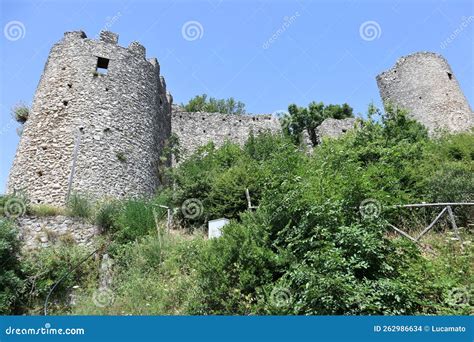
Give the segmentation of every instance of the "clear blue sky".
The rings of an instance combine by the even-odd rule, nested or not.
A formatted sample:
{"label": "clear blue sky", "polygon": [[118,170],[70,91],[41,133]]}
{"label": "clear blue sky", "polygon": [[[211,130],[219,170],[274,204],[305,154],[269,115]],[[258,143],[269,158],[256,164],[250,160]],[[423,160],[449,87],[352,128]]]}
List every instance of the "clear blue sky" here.
{"label": "clear blue sky", "polygon": [[[11,121],[11,107],[21,100],[30,105],[51,46],[63,36],[62,32],[83,29],[89,37],[95,37],[104,27],[120,34],[119,44],[125,46],[137,39],[147,48],[147,57],[157,57],[176,103],[184,102],[197,94],[207,93],[215,97],[233,97],[246,103],[248,113],[269,113],[287,108],[290,103],[306,105],[313,100],[329,103],[349,103],[359,113],[364,114],[370,101],[381,104],[374,76],[393,65],[398,57],[417,51],[431,51],[441,53],[448,59],[471,105],[474,106],[474,16],[474,1],[416,1],[412,0],[374,1],[355,0],[349,1],[225,1],[221,0],[193,1],[44,1],[0,0],[0,64],[0,193],[3,192],[19,138],[16,132],[17,124]],[[188,30],[183,32],[183,24],[194,21]],[[362,24],[368,22],[368,31],[360,30]],[[454,40],[445,42],[453,34]]]}

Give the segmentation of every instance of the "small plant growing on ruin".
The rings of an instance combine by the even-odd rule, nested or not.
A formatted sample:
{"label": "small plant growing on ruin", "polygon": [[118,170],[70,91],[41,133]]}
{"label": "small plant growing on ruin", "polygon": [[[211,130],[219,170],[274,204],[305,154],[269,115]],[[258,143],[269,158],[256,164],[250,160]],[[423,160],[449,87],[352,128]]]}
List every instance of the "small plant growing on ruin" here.
{"label": "small plant growing on ruin", "polygon": [[61,235],[60,235],[58,239],[60,243],[67,246],[71,246],[75,245],[76,242],[74,238],[71,233],[68,232],[68,233]]}
{"label": "small plant growing on ruin", "polygon": [[98,77],[99,75],[99,73],[95,70],[92,72],[93,76],[94,77]]}
{"label": "small plant growing on ruin", "polygon": [[111,202],[106,202],[101,204],[96,213],[94,221],[97,226],[101,228],[102,232],[106,232],[111,230],[114,224],[114,219],[118,214],[120,207],[118,203],[113,201],[109,201]]}
{"label": "small plant growing on ruin", "polygon": [[75,193],[70,196],[67,206],[67,214],[72,217],[77,217],[86,219],[91,217],[92,211],[92,206],[88,198],[85,197],[76,193]]}
{"label": "small plant growing on ruin", "polygon": [[58,233],[50,229],[45,228],[43,231],[44,231],[45,235],[50,242],[55,243],[57,241],[58,237]]}
{"label": "small plant growing on ruin", "polygon": [[121,162],[126,162],[127,159],[126,158],[125,154],[122,152],[117,152],[116,155],[117,159]]}
{"label": "small plant growing on ruin", "polygon": [[32,205],[32,206],[28,208],[28,214],[39,217],[43,217],[54,216],[63,215],[65,211],[61,208],[45,204],[41,204],[39,205]]}
{"label": "small plant growing on ruin", "polygon": [[223,99],[218,99],[211,97],[209,99],[207,93],[202,95],[198,95],[193,98],[186,104],[181,105],[185,111],[190,112],[207,112],[211,113],[234,114],[241,115],[246,114],[245,105],[242,101],[237,101],[233,98]]}
{"label": "small plant growing on ruin", "polygon": [[22,103],[17,103],[12,109],[12,114],[15,120],[21,124],[23,124],[27,121],[29,116],[30,110],[28,106]]}

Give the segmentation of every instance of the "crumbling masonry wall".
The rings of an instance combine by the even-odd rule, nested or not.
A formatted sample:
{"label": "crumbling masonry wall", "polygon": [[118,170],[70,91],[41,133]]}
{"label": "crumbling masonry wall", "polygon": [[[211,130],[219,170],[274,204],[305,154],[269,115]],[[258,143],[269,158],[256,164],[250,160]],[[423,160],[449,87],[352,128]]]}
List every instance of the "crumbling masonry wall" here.
{"label": "crumbling masonry wall", "polygon": [[474,124],[474,118],[473,113],[462,91],[456,78],[447,61],[438,54],[426,52],[419,52],[401,58],[397,61],[395,66],[376,77],[381,96],[385,104],[390,104],[407,110],[412,117],[424,125],[428,130],[432,134],[439,130],[446,130],[450,132],[460,132],[469,130]]}
{"label": "crumbling masonry wall", "polygon": [[166,86],[156,59],[146,60],[145,47],[133,41],[127,49],[118,45],[118,36],[110,32],[102,32],[99,40],[88,39],[82,31],[65,33],[64,38],[52,47],[42,76],[36,91],[29,118],[25,125],[7,185],[8,192],[22,191],[27,194],[32,203],[46,203],[61,206],[65,204],[69,190],[89,194],[93,197],[108,197],[139,196],[151,194],[156,190],[158,180],[157,169],[161,147],[171,131],[171,97],[166,92]]}
{"label": "crumbling masonry wall", "polygon": [[316,129],[316,133],[320,143],[325,138],[337,138],[341,136],[347,132],[355,127],[357,120],[356,118],[335,119],[331,118],[326,118]]}
{"label": "crumbling masonry wall", "polygon": [[221,146],[226,140],[243,145],[252,132],[256,135],[262,132],[270,132],[274,133],[282,131],[278,119],[270,115],[257,115],[253,116],[245,115],[228,115],[216,113],[190,112],[173,111],[171,123],[173,133],[178,137],[184,158],[192,153],[199,147],[213,141],[217,146]]}

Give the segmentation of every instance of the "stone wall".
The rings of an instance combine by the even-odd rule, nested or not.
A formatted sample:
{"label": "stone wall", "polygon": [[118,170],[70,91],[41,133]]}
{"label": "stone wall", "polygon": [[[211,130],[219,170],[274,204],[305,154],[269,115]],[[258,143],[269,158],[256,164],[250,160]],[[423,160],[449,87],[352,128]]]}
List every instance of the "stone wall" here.
{"label": "stone wall", "polygon": [[257,115],[253,116],[247,115],[228,115],[216,113],[186,112],[173,111],[171,121],[172,133],[177,135],[182,149],[184,157],[189,155],[199,147],[213,141],[217,146],[221,146],[226,140],[243,145],[252,132],[256,135],[261,132],[281,132],[281,127],[278,119],[270,115]]}
{"label": "stone wall", "polygon": [[348,131],[354,128],[357,118],[352,118],[340,119],[326,118],[316,129],[316,133],[320,142],[327,137],[332,138],[336,138],[342,135]]}
{"label": "stone wall", "polygon": [[83,31],[65,33],[64,38],[52,48],[34,98],[29,118],[25,126],[11,171],[7,188],[9,192],[23,190],[33,203],[45,203],[61,206],[65,204],[69,190],[90,194],[93,197],[118,197],[153,194],[158,184],[157,166],[164,140],[169,136],[171,128],[171,96],[166,93],[166,86],[156,59],[146,60],[145,47],[133,41],[127,49],[118,45],[118,36],[110,32],[102,32],[99,40],[88,39]]}
{"label": "stone wall", "polygon": [[453,132],[467,131],[474,126],[474,116],[453,72],[445,59],[438,54],[426,52],[419,52],[401,58],[397,61],[395,66],[376,77],[383,103],[389,103],[407,110],[412,117],[424,125],[431,134],[441,129]]}
{"label": "stone wall", "polygon": [[47,247],[59,241],[72,242],[82,245],[89,246],[93,245],[93,238],[99,233],[99,229],[94,225],[85,222],[81,220],[64,216],[37,217],[31,216],[23,216],[16,219],[20,235],[20,239],[23,241],[25,250],[29,250],[43,247]]}

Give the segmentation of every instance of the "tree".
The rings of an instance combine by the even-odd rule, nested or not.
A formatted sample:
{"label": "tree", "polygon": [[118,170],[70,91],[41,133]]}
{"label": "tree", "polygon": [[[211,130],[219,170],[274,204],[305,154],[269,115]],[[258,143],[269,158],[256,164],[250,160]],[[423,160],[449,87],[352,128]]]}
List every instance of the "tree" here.
{"label": "tree", "polygon": [[208,98],[207,94],[201,94],[203,95],[198,95],[191,99],[187,104],[183,105],[185,111],[192,112],[208,112],[212,113],[233,114],[245,114],[245,105],[243,102],[237,101],[232,97],[225,99],[217,99],[212,97]]}
{"label": "tree", "polygon": [[292,137],[295,142],[300,142],[302,132],[306,130],[311,141],[314,147],[318,144],[318,138],[315,129],[327,118],[341,119],[353,117],[353,110],[349,105],[345,103],[342,105],[324,105],[322,101],[318,103],[313,101],[309,104],[307,108],[303,107],[299,107],[292,103],[288,108],[288,114],[282,118],[282,125],[285,132]]}

